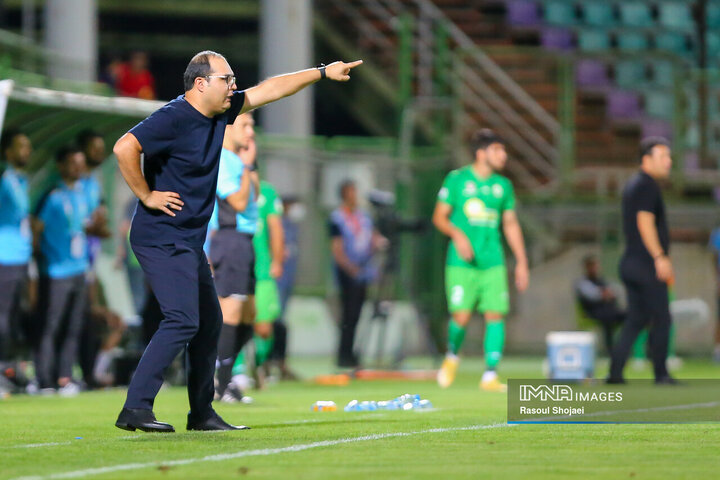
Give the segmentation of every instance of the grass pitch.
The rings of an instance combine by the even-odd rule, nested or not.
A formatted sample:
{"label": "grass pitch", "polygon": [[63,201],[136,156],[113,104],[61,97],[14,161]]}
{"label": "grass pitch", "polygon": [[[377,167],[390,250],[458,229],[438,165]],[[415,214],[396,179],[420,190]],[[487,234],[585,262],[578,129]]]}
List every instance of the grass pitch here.
{"label": "grass pitch", "polygon": [[[320,386],[301,382],[275,384],[260,392],[251,392],[256,402],[250,405],[217,405],[217,410],[228,422],[252,426],[250,431],[208,433],[184,431],[188,403],[183,387],[162,390],[154,406],[158,419],[175,425],[177,434],[128,433],[113,426],[125,396],[122,390],[85,393],[73,398],[19,396],[0,402],[0,479],[29,478],[176,479],[275,478],[329,479],[410,478],[414,479],[615,478],[712,478],[719,474],[720,424],[648,425],[506,425],[506,394],[481,392],[477,387],[483,363],[478,359],[464,359],[455,385],[443,391],[432,382],[356,381],[345,387]],[[342,412],[342,408],[349,400],[387,400],[404,393],[418,393],[433,402],[435,410],[423,412]],[[541,359],[506,358],[501,365],[501,378],[541,378]],[[705,361],[688,361],[676,374],[680,378],[717,378],[720,368]],[[307,376],[331,370],[327,360],[298,360],[293,364]],[[310,412],[310,405],[317,400],[335,400],[340,410],[336,412]],[[627,368],[629,377],[649,378],[649,369],[636,373]]]}

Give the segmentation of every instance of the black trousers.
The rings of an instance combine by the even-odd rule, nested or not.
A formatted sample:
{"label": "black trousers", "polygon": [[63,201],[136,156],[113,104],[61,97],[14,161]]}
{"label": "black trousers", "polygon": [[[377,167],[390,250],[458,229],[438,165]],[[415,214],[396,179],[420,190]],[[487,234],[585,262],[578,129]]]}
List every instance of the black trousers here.
{"label": "black trousers", "polygon": [[83,325],[87,298],[86,280],[84,273],[66,278],[57,278],[41,277],[39,284],[40,311],[42,326],[42,332],[39,344],[36,350],[36,368],[38,381],[41,388],[55,388],[57,378],[72,377],[72,368],[78,356],[78,345]]}
{"label": "black trousers", "polygon": [[10,352],[12,345],[12,316],[17,313],[19,302],[21,289],[26,277],[27,265],[0,265],[0,362],[10,360]]}
{"label": "black trousers", "polygon": [[353,347],[356,329],[360,316],[362,308],[366,298],[367,285],[363,282],[359,282],[342,271],[338,269],[338,278],[340,289],[341,308],[342,308],[340,327],[340,340],[338,352],[338,364],[341,366],[356,366],[358,361],[353,351]]}
{"label": "black trousers", "polygon": [[627,291],[628,301],[627,317],[614,347],[611,358],[610,377],[616,379],[622,378],[624,367],[636,338],[643,329],[649,326],[649,343],[655,378],[659,379],[668,376],[666,361],[668,350],[671,320],[667,285],[657,279],[654,266],[645,262],[625,255],[620,264],[620,274]]}
{"label": "black trousers", "polygon": [[148,246],[131,245],[144,271],[164,317],[144,352],[129,386],[125,407],[137,409],[152,409],[155,398],[162,384],[164,371],[181,351],[186,350],[187,360],[188,395],[190,406],[189,417],[195,421],[204,421],[213,415],[212,403],[214,392],[214,376],[219,336],[222,323],[222,316],[208,262],[201,246],[192,246],[177,243],[168,245]]}

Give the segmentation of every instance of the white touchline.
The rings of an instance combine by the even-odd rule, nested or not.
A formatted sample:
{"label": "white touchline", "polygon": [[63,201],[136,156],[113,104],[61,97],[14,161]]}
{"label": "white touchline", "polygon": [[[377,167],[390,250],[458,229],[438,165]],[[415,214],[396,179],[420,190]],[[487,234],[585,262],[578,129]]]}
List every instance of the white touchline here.
{"label": "white touchline", "polygon": [[98,475],[120,471],[135,470],[160,466],[180,466],[203,462],[213,462],[253,456],[264,456],[285,453],[302,451],[315,448],[358,442],[378,440],[397,437],[404,437],[425,434],[500,428],[513,426],[506,423],[478,425],[463,427],[439,428],[408,432],[400,432],[368,435],[364,436],[293,445],[287,447],[241,451],[233,453],[212,455],[194,458],[174,460],[125,464],[87,469],[46,475],[18,477],[13,480],[47,480],[85,477],[91,475]]}
{"label": "white touchline", "polygon": [[10,449],[29,448],[34,448],[54,446],[70,445],[72,442],[69,441],[65,442],[52,442],[44,443],[24,444],[6,447],[6,448]]}

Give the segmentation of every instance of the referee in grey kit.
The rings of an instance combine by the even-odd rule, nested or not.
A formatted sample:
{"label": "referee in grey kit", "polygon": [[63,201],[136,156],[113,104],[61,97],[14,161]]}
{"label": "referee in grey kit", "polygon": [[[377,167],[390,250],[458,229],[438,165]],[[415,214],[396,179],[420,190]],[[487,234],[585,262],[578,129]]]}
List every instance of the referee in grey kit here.
{"label": "referee in grey kit", "polygon": [[[363,62],[340,62],[270,78],[244,91],[236,91],[235,76],[226,59],[216,52],[202,51],[192,58],[184,74],[184,93],[155,112],[119,139],[114,148],[122,175],[139,200],[132,223],[130,241],[134,252],[160,305],[164,318],[146,349],[130,384],[125,404],[116,422],[117,427],[128,430],[174,432],[173,426],[156,420],[152,410],[155,398],[163,380],[163,371],[182,350],[186,348],[188,364],[188,389],[190,408],[187,421],[187,430],[232,430],[246,428],[230,425],[220,418],[211,406],[214,394],[213,378],[222,317],[208,262],[202,249],[215,200],[219,159],[226,125],[241,114],[293,94],[325,77],[337,81],[348,81],[350,70]],[[141,170],[141,153],[146,157]]]}

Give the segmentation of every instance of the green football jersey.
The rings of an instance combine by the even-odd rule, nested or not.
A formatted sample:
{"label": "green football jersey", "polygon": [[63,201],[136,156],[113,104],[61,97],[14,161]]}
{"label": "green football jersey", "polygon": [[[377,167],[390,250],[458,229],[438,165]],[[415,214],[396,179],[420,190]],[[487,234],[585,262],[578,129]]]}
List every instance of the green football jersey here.
{"label": "green football jersey", "polygon": [[505,264],[504,253],[501,238],[502,212],[515,209],[515,198],[512,184],[508,178],[493,173],[488,178],[479,178],[471,165],[450,172],[446,177],[442,187],[438,194],[438,201],[449,205],[452,209],[450,216],[451,223],[466,234],[474,250],[474,259],[469,263],[462,259],[456,250],[454,243],[450,242],[447,257],[447,265],[471,267],[485,269]]}
{"label": "green football jersey", "polygon": [[283,210],[282,202],[272,185],[265,181],[260,181],[260,194],[258,197],[259,218],[256,232],[253,239],[253,244],[255,252],[255,276],[258,281],[271,279],[270,272],[270,267],[272,259],[270,248],[270,241],[267,220],[269,216],[274,215],[282,216]]}

